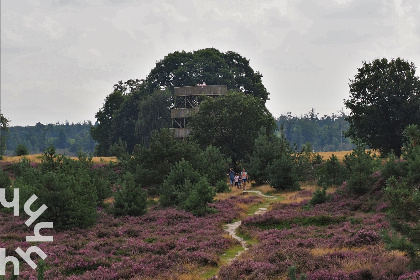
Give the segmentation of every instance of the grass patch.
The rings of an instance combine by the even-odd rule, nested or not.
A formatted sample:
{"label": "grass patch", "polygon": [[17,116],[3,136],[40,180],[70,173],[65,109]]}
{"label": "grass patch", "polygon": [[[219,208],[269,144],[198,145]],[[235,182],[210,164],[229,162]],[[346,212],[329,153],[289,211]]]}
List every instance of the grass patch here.
{"label": "grass patch", "polygon": [[229,264],[232,260],[232,259],[236,257],[238,253],[244,250],[242,246],[238,244],[239,245],[235,245],[227,250],[225,253],[220,256],[220,265],[217,267],[212,267],[207,269],[200,275],[202,279],[208,279],[216,275],[217,275],[218,271],[219,271],[220,267]]}

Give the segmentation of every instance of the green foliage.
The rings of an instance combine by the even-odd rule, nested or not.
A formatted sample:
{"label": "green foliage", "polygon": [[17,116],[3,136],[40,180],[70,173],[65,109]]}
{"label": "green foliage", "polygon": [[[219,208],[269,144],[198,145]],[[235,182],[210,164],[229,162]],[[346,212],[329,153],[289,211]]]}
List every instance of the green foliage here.
{"label": "green foliage", "polygon": [[156,63],[156,67],[152,69],[146,79],[146,85],[149,92],[163,88],[171,91],[175,87],[195,85],[204,82],[210,85],[226,85],[229,90],[234,90],[243,92],[248,95],[251,95],[264,102],[268,99],[268,93],[261,80],[262,76],[259,72],[255,72],[250,66],[248,60],[237,53],[230,51],[224,53],[212,48],[207,48],[192,52],[178,51],[168,54],[161,60]]}
{"label": "green foliage", "polygon": [[295,151],[293,154],[293,159],[295,166],[295,172],[298,177],[299,181],[305,181],[312,180],[314,175],[313,162],[314,153],[313,152],[310,143],[306,143],[300,152]]}
{"label": "green foliage", "polygon": [[15,150],[15,155],[17,156],[21,156],[28,155],[29,153],[28,149],[27,148],[24,144],[20,143],[20,145],[19,143]]}
{"label": "green foliage", "polygon": [[[195,215],[202,216],[213,211],[206,205],[212,202],[215,195],[214,187],[211,187],[205,177],[201,177],[199,181],[195,186],[187,187],[187,189],[191,189],[191,191],[182,207],[184,209],[191,212]],[[186,184],[191,184],[187,180]]]}
{"label": "green foliage", "polygon": [[[110,155],[110,148],[121,138],[127,145],[127,152],[131,153],[137,143],[148,148],[153,132],[170,126],[170,110],[172,99],[172,94],[174,87],[195,85],[204,81],[208,84],[227,85],[228,89],[239,91],[248,97],[252,97],[263,106],[268,97],[268,93],[262,83],[261,79],[262,75],[251,68],[248,60],[233,52],[222,53],[215,49],[209,48],[190,53],[182,52],[176,52],[169,54],[162,60],[156,63],[156,67],[152,70],[145,80],[129,80],[124,83],[120,82],[114,86],[114,91],[107,97],[103,106],[96,114],[97,123],[91,130],[92,138],[97,141],[96,154],[102,156]],[[230,108],[241,108],[241,110],[230,110],[233,111],[243,111],[248,110],[239,104],[233,104]],[[260,111],[257,120],[268,114],[268,110]],[[211,143],[218,147],[217,143],[207,142],[205,146]],[[226,152],[222,147],[222,152]]]}
{"label": "green foliage", "polygon": [[345,120],[346,114],[342,111],[337,114],[331,114],[331,116],[324,115],[324,116],[320,118],[313,108],[310,112],[301,116],[293,116],[290,112],[286,115],[282,115],[276,119],[277,127],[281,131],[288,142],[292,145],[296,145],[297,150],[301,150],[306,143],[310,143],[313,149],[317,151],[327,151],[350,150],[355,146],[351,143],[350,138],[346,138],[344,132],[349,128],[349,123]]}
{"label": "green foliage", "polygon": [[37,192],[41,202],[48,206],[48,211],[44,211],[46,220],[54,222],[54,229],[86,228],[95,224],[97,216],[96,210],[97,200],[97,193],[91,182],[87,170],[80,169],[73,174],[69,174],[58,172],[48,172],[41,175]]}
{"label": "green foliage", "polygon": [[150,138],[154,132],[170,126],[170,119],[171,93],[168,91],[158,91],[151,93],[146,92],[143,86],[139,84],[139,89],[130,92],[125,95],[125,99],[112,118],[111,138],[110,139],[111,143],[117,142],[120,138],[127,143],[127,152],[131,154],[136,144],[140,144],[144,146],[148,145]]}
{"label": "green foliage", "polygon": [[192,116],[190,124],[194,129],[192,132],[191,137],[199,143],[201,147],[205,147],[209,145],[213,145],[220,148],[221,152],[231,158],[233,166],[246,159],[252,151],[254,146],[254,142],[261,128],[265,128],[267,135],[273,133],[275,128],[275,121],[271,114],[260,100],[254,97],[238,92],[230,92],[225,96],[207,99],[200,104],[200,110]]}
{"label": "green foliage", "polygon": [[[173,133],[168,128],[153,132],[153,134],[148,148],[138,145],[134,149],[131,157],[122,160],[122,165],[125,171],[130,171],[135,177],[135,182],[148,190],[150,195],[159,193],[159,187],[165,178],[169,173],[173,165],[184,158],[185,160],[196,163],[200,157],[198,156],[201,151],[196,143],[187,140],[181,141],[175,139]],[[212,172],[207,170],[206,172]]]}
{"label": "green foliage", "polygon": [[356,148],[352,152],[351,154],[345,156],[344,162],[346,166],[348,172],[347,189],[350,193],[358,195],[362,195],[366,193],[371,189],[375,179],[372,175],[374,171],[376,162],[370,151],[366,151],[362,143],[358,143]]}
{"label": "green foliage", "polygon": [[282,138],[275,137],[274,135],[268,135],[264,129],[261,129],[257,137],[254,142],[254,146],[253,151],[249,156],[249,161],[246,165],[250,177],[254,180],[256,184],[261,184],[269,182],[270,178],[270,172],[269,167],[275,159],[280,158],[283,153],[290,153],[290,147],[288,143]]}
{"label": "green foliage", "polygon": [[299,190],[300,188],[298,181],[299,181],[292,158],[289,153],[282,153],[279,158],[274,159],[274,161],[268,166],[270,186],[278,190]]}
{"label": "green foliage", "polygon": [[386,193],[391,202],[390,209],[388,212],[388,216],[392,227],[398,234],[388,235],[385,241],[390,249],[397,249],[406,252],[412,261],[413,265],[420,269],[420,237],[419,233],[420,229],[420,191],[412,185],[408,184],[406,180],[400,181],[393,177],[390,177],[387,181]]}
{"label": "green foliage", "polygon": [[188,161],[182,160],[175,164],[166,178],[163,182],[161,191],[160,202],[162,206],[182,206],[192,189],[192,187],[198,183],[201,177],[200,173],[193,169],[192,165]]}
{"label": "green foliage", "polygon": [[309,202],[309,205],[315,206],[313,205],[325,203],[328,199],[328,195],[327,194],[326,189],[324,186],[323,188],[319,188],[314,191],[313,196]]}
{"label": "green foliage", "polygon": [[45,261],[42,259],[41,258],[38,262],[37,276],[37,280],[44,280],[45,268]]}
{"label": "green foliage", "polygon": [[397,249],[406,252],[411,259],[413,268],[420,269],[420,191],[419,187],[420,183],[420,177],[419,173],[420,167],[420,145],[419,141],[420,130],[418,126],[408,126],[404,132],[408,136],[408,141],[404,148],[403,157],[404,161],[400,163],[404,168],[405,173],[398,173],[399,177],[391,176],[387,179],[386,184],[385,192],[391,204],[389,208],[388,215],[392,228],[395,232],[391,234],[385,234],[384,236],[387,246],[391,249]]}
{"label": "green foliage", "polygon": [[299,189],[298,178],[296,171],[296,165],[292,156],[290,147],[286,140],[273,135],[267,136],[264,129],[262,129],[259,134],[254,143],[254,148],[252,153],[249,158],[249,162],[247,166],[248,171],[253,180],[255,180],[256,184],[269,183],[274,188],[281,190],[295,190]]}
{"label": "green foliage", "polygon": [[19,188],[21,207],[22,208],[25,201],[34,194],[38,197],[34,204],[34,208],[39,207],[44,204],[48,207],[48,211],[44,211],[43,218],[54,223],[54,228],[59,230],[73,228],[84,228],[89,227],[95,224],[97,216],[97,205],[100,205],[104,199],[111,196],[111,182],[115,180],[112,167],[94,167],[92,159],[82,152],[78,154],[79,160],[73,160],[67,157],[56,155],[54,146],[50,146],[45,152],[43,162],[37,167],[33,167],[28,160],[24,160],[14,165],[11,169],[16,179],[13,184],[13,188]]}
{"label": "green foliage", "polygon": [[109,150],[112,144],[112,138],[113,130],[112,132],[113,122],[113,117],[116,113],[123,103],[125,98],[122,92],[114,89],[114,92],[107,96],[104,104],[102,108],[96,113],[95,117],[97,120],[97,125],[91,128],[91,136],[98,144],[95,148],[95,153],[101,156],[105,156],[109,155]]}
{"label": "green foliage", "polygon": [[[7,172],[5,172],[1,167],[0,169],[0,189],[4,188],[5,190],[5,196],[7,201],[11,201],[13,198],[13,192],[11,188],[10,187],[12,183],[9,176]],[[3,206],[2,205],[1,210],[9,211],[7,209],[8,208],[3,208]]]}
{"label": "green foliage", "polygon": [[215,186],[222,181],[227,186],[225,173],[228,168],[228,164],[229,160],[223,155],[217,147],[211,145],[207,146],[205,150],[199,153],[195,160],[191,158],[190,161],[194,160],[194,165],[199,172],[203,175],[207,176],[208,181],[210,185]]}
{"label": "green foliage", "polygon": [[345,167],[341,164],[336,156],[333,153],[328,160],[324,163],[316,167],[316,171],[315,171],[317,179],[317,184],[320,186],[324,186],[341,185],[345,179],[347,171]]}
{"label": "green foliage", "polygon": [[296,275],[296,268],[295,266],[291,266],[290,268],[289,266],[288,272],[289,280],[297,280]]}
{"label": "green foliage", "polygon": [[[296,268],[295,266],[291,266],[290,268],[289,266],[288,272],[289,280],[297,280],[296,272]],[[304,280],[306,279],[306,275],[305,274],[301,274],[299,278],[299,280]]]}
{"label": "green foliage", "polygon": [[399,179],[406,176],[407,170],[406,165],[408,164],[403,160],[401,159],[396,157],[395,154],[391,153],[385,161],[381,170],[381,177],[385,180],[386,180],[391,177],[395,177],[395,178]]}
{"label": "green foliage", "polygon": [[140,186],[135,184],[134,177],[129,171],[124,176],[124,181],[122,185],[121,189],[117,189],[117,192],[115,196],[114,209],[114,215],[117,216],[127,215],[132,216],[139,216],[145,214],[147,210],[147,194]]}
{"label": "green foliage", "polygon": [[215,185],[215,191],[218,193],[222,193],[229,192],[230,190],[230,189],[225,179],[222,179],[224,180],[218,181]]}
{"label": "green foliage", "polygon": [[11,185],[11,181],[9,175],[2,169],[4,168],[0,168],[0,188],[9,188]]}
{"label": "green foliage", "polygon": [[121,138],[119,138],[118,142],[116,142],[110,146],[109,153],[111,156],[121,157],[124,156],[127,152],[127,143],[121,140]]}
{"label": "green foliage", "polygon": [[345,106],[351,110],[351,114],[347,118],[350,125],[347,135],[354,139],[360,139],[366,143],[372,148],[380,151],[382,155],[390,154],[393,150],[399,158],[401,151],[404,142],[402,133],[405,127],[410,124],[420,124],[420,80],[415,74],[415,65],[400,58],[389,60],[384,58],[375,60],[370,63],[363,62],[363,67],[359,68],[355,78],[350,83],[350,98],[345,101]]}
{"label": "green foliage", "polygon": [[7,133],[9,129],[8,126],[8,124],[9,120],[2,114],[0,114],[0,159],[2,159],[6,149],[6,143],[7,135],[4,133]]}
{"label": "green foliage", "polygon": [[420,183],[420,171],[419,173],[420,167],[420,125],[410,125],[404,130],[404,134],[408,139],[408,141],[404,148],[403,157],[405,161],[407,183],[413,185]]}
{"label": "green foliage", "polygon": [[75,154],[80,149],[90,152],[93,152],[96,145],[90,134],[90,130],[93,123],[87,122],[73,124],[66,123],[62,124],[49,124],[45,125],[38,123],[34,126],[27,126],[23,127],[19,126],[12,126],[4,136],[7,136],[7,154],[13,154],[19,144],[23,144],[27,149],[29,154],[36,154],[41,153],[50,145],[54,145],[61,153],[65,153],[71,155]]}
{"label": "green foliage", "polygon": [[208,182],[206,177],[201,175],[198,171],[196,171],[188,161],[182,160],[180,162],[176,163],[162,185],[160,200],[160,204],[165,207],[168,206],[175,206],[192,212],[198,215],[202,215],[210,211],[206,204],[212,202],[215,194],[214,189]]}

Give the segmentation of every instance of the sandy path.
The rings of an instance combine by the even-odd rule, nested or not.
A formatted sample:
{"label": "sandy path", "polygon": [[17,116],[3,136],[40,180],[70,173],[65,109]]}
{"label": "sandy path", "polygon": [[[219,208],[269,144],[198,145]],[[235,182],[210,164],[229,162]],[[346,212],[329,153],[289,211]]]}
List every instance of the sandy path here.
{"label": "sandy path", "polygon": [[[242,254],[244,251],[248,250],[249,244],[242,238],[236,234],[236,230],[238,229],[241,224],[241,220],[228,224],[224,225],[224,230],[228,232],[231,237],[239,241],[241,245],[243,248],[243,250],[238,252],[234,258],[229,261],[232,261]],[[258,195],[265,197],[265,198],[276,199],[276,198],[277,197],[273,196],[266,195],[259,191],[253,191],[249,190],[251,191],[245,191],[251,193],[255,193]],[[257,211],[250,215],[259,215],[264,213],[268,211],[266,207],[262,207],[257,210]]]}

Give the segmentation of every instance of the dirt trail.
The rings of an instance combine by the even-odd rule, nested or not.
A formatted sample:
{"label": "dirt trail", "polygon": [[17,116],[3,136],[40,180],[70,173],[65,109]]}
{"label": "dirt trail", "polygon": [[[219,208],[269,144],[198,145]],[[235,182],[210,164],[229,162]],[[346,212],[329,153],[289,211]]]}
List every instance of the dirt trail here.
{"label": "dirt trail", "polygon": [[[243,248],[243,250],[239,251],[234,258],[229,261],[233,261],[238,257],[245,251],[248,250],[249,244],[242,238],[236,234],[236,230],[238,229],[241,224],[241,220],[228,224],[224,225],[224,230],[228,232],[231,237],[239,241],[241,245]],[[266,198],[273,199],[277,199],[275,198],[277,197],[273,196],[266,195],[259,191],[249,190],[248,193],[255,193]],[[249,215],[259,215],[264,213],[268,211],[266,207],[261,207],[255,212]]]}

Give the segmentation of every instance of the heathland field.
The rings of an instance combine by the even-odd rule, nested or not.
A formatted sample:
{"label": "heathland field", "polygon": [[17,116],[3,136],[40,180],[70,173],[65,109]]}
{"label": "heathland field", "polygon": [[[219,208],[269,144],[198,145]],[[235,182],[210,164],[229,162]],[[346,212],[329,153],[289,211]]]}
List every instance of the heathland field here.
{"label": "heathland field", "polygon": [[[38,242],[37,246],[46,253],[44,279],[72,280],[79,279],[159,279],[199,280],[204,279],[223,279],[227,280],[244,279],[296,279],[319,280],[331,279],[350,280],[377,279],[399,280],[420,279],[420,271],[415,272],[410,265],[410,259],[405,252],[388,249],[382,237],[391,226],[386,215],[390,205],[382,190],[383,186],[379,178],[370,191],[362,195],[355,196],[348,193],[346,183],[328,187],[324,195],[314,181],[300,182],[300,191],[279,191],[267,185],[249,184],[244,191],[233,186],[229,192],[219,193],[208,206],[213,209],[209,214],[198,216],[177,208],[160,206],[157,197],[148,199],[147,213],[139,216],[115,216],[109,210],[115,201],[111,199],[96,209],[98,219],[91,227],[73,229],[43,229],[40,234],[54,237],[53,242]],[[19,257],[14,250],[19,247],[25,251],[34,244],[25,242],[26,236],[32,236],[34,229],[25,225],[26,217],[15,217],[11,211],[0,211],[0,248],[6,248],[6,255]],[[39,269],[35,270],[24,262],[20,262],[20,279],[37,279]],[[117,162],[116,158],[94,158],[95,163],[91,168],[98,170],[110,162]],[[41,155],[27,156],[30,161],[41,162]],[[11,279],[12,266],[8,263],[6,279]],[[341,160],[347,152],[333,153]],[[15,161],[19,159],[6,157],[2,162]],[[326,161],[332,154],[320,153]],[[40,258],[32,254],[34,261],[40,264]]]}

